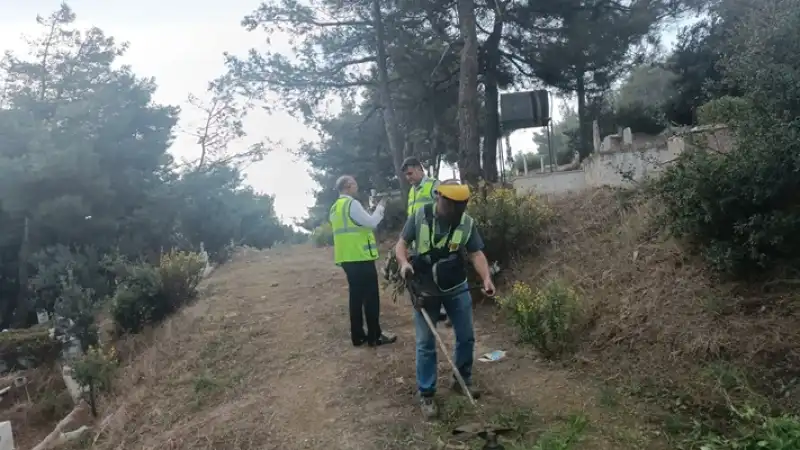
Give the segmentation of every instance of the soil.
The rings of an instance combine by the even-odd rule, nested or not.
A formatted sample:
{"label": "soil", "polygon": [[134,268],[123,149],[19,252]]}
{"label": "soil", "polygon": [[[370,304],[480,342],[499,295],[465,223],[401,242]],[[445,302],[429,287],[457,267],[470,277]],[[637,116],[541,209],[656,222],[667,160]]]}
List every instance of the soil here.
{"label": "soil", "polygon": [[[322,449],[339,450],[473,448],[479,443],[459,444],[450,439],[450,428],[478,417],[463,398],[442,387],[438,396],[443,415],[439,421],[424,422],[414,402],[414,337],[411,308],[404,297],[393,304],[388,293],[382,297],[382,327],[398,335],[397,343],[375,349],[352,347],[349,340],[347,289],[344,274],[332,262],[331,250],[299,246],[260,251],[246,251],[218,269],[206,282],[200,299],[150,334],[127,343],[128,350],[136,355],[122,373],[115,397],[103,399],[103,423],[95,427],[98,434],[92,448],[201,449]],[[576,368],[544,362],[529,348],[516,345],[514,333],[490,304],[476,304],[477,355],[499,348],[509,353],[503,361],[488,363],[475,361],[475,381],[484,389],[480,417],[518,429],[510,438],[517,449],[582,448],[600,449],[659,448],[663,445],[657,426],[642,421],[649,414]],[[440,357],[440,386],[449,386],[450,371],[444,358]],[[453,337],[450,328],[439,326],[445,342],[452,347]]]}

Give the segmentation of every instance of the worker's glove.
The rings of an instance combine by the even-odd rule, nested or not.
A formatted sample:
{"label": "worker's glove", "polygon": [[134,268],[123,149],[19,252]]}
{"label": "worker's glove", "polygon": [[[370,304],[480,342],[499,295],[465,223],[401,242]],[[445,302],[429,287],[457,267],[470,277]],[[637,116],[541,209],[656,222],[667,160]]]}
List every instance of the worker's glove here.
{"label": "worker's glove", "polygon": [[399,271],[402,278],[408,281],[414,273],[414,270],[412,266],[409,262],[404,262],[400,267]]}

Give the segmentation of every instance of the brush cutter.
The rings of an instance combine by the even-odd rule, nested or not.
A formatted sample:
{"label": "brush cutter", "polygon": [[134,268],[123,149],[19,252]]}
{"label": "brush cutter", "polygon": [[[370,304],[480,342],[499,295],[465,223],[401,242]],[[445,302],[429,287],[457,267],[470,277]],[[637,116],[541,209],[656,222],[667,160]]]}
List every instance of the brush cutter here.
{"label": "brush cutter", "polygon": [[[471,405],[480,413],[481,410],[465,381],[450,356],[449,350],[441,338],[424,304],[426,299],[450,297],[472,290],[481,289],[482,285],[469,286],[451,293],[425,293],[417,281],[412,278],[406,281],[406,287],[410,294],[413,305],[418,309],[434,336],[438,345],[445,357],[452,370],[453,374]],[[451,432],[455,436],[460,436],[466,439],[479,437],[486,442],[481,450],[504,450],[503,446],[498,442],[498,436],[511,432],[511,428],[496,427],[483,422],[474,422],[457,427]]]}

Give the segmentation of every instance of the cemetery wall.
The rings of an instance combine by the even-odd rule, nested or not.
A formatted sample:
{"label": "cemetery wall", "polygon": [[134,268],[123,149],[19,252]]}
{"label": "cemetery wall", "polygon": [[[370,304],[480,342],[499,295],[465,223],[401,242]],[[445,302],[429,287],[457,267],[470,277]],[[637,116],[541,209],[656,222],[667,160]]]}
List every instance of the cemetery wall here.
{"label": "cemetery wall", "polygon": [[685,151],[713,151],[725,153],[733,146],[732,137],[726,126],[708,126],[683,130],[671,136],[654,136],[632,133],[626,128],[622,133],[608,136],[600,140],[596,130],[594,142],[595,151],[581,163],[579,170],[549,172],[529,171],[527,175],[516,176],[511,181],[516,189],[521,192],[533,192],[549,195],[563,194],[580,190],[605,186],[618,187],[631,187],[646,178],[656,176]]}

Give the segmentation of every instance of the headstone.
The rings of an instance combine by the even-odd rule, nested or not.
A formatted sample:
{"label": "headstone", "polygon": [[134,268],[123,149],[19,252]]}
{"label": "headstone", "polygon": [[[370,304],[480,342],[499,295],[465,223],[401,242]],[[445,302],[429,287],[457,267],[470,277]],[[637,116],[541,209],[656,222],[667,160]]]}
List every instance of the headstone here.
{"label": "headstone", "polygon": [[622,130],[623,145],[626,146],[632,146],[633,144],[632,133],[630,128],[628,127],[627,127]]}
{"label": "headstone", "polygon": [[528,171],[527,158],[525,154],[522,155],[523,165],[523,169],[524,175],[528,176]]}
{"label": "headstone", "polygon": [[4,422],[0,422],[0,450],[15,450],[12,428],[11,423],[12,422],[6,421]]}
{"label": "headstone", "polygon": [[72,370],[69,366],[65,365],[62,368],[62,377],[64,381],[66,387],[69,393],[72,398],[75,405],[76,405],[80,402],[84,389],[76,382],[72,376]]}
{"label": "headstone", "polygon": [[45,310],[37,310],[37,320],[40,325],[48,322],[49,320],[49,315],[47,311]]}
{"label": "headstone", "polygon": [[599,125],[597,120],[594,120],[592,126],[593,124],[593,148],[594,152],[599,153],[601,145],[601,139]]}

